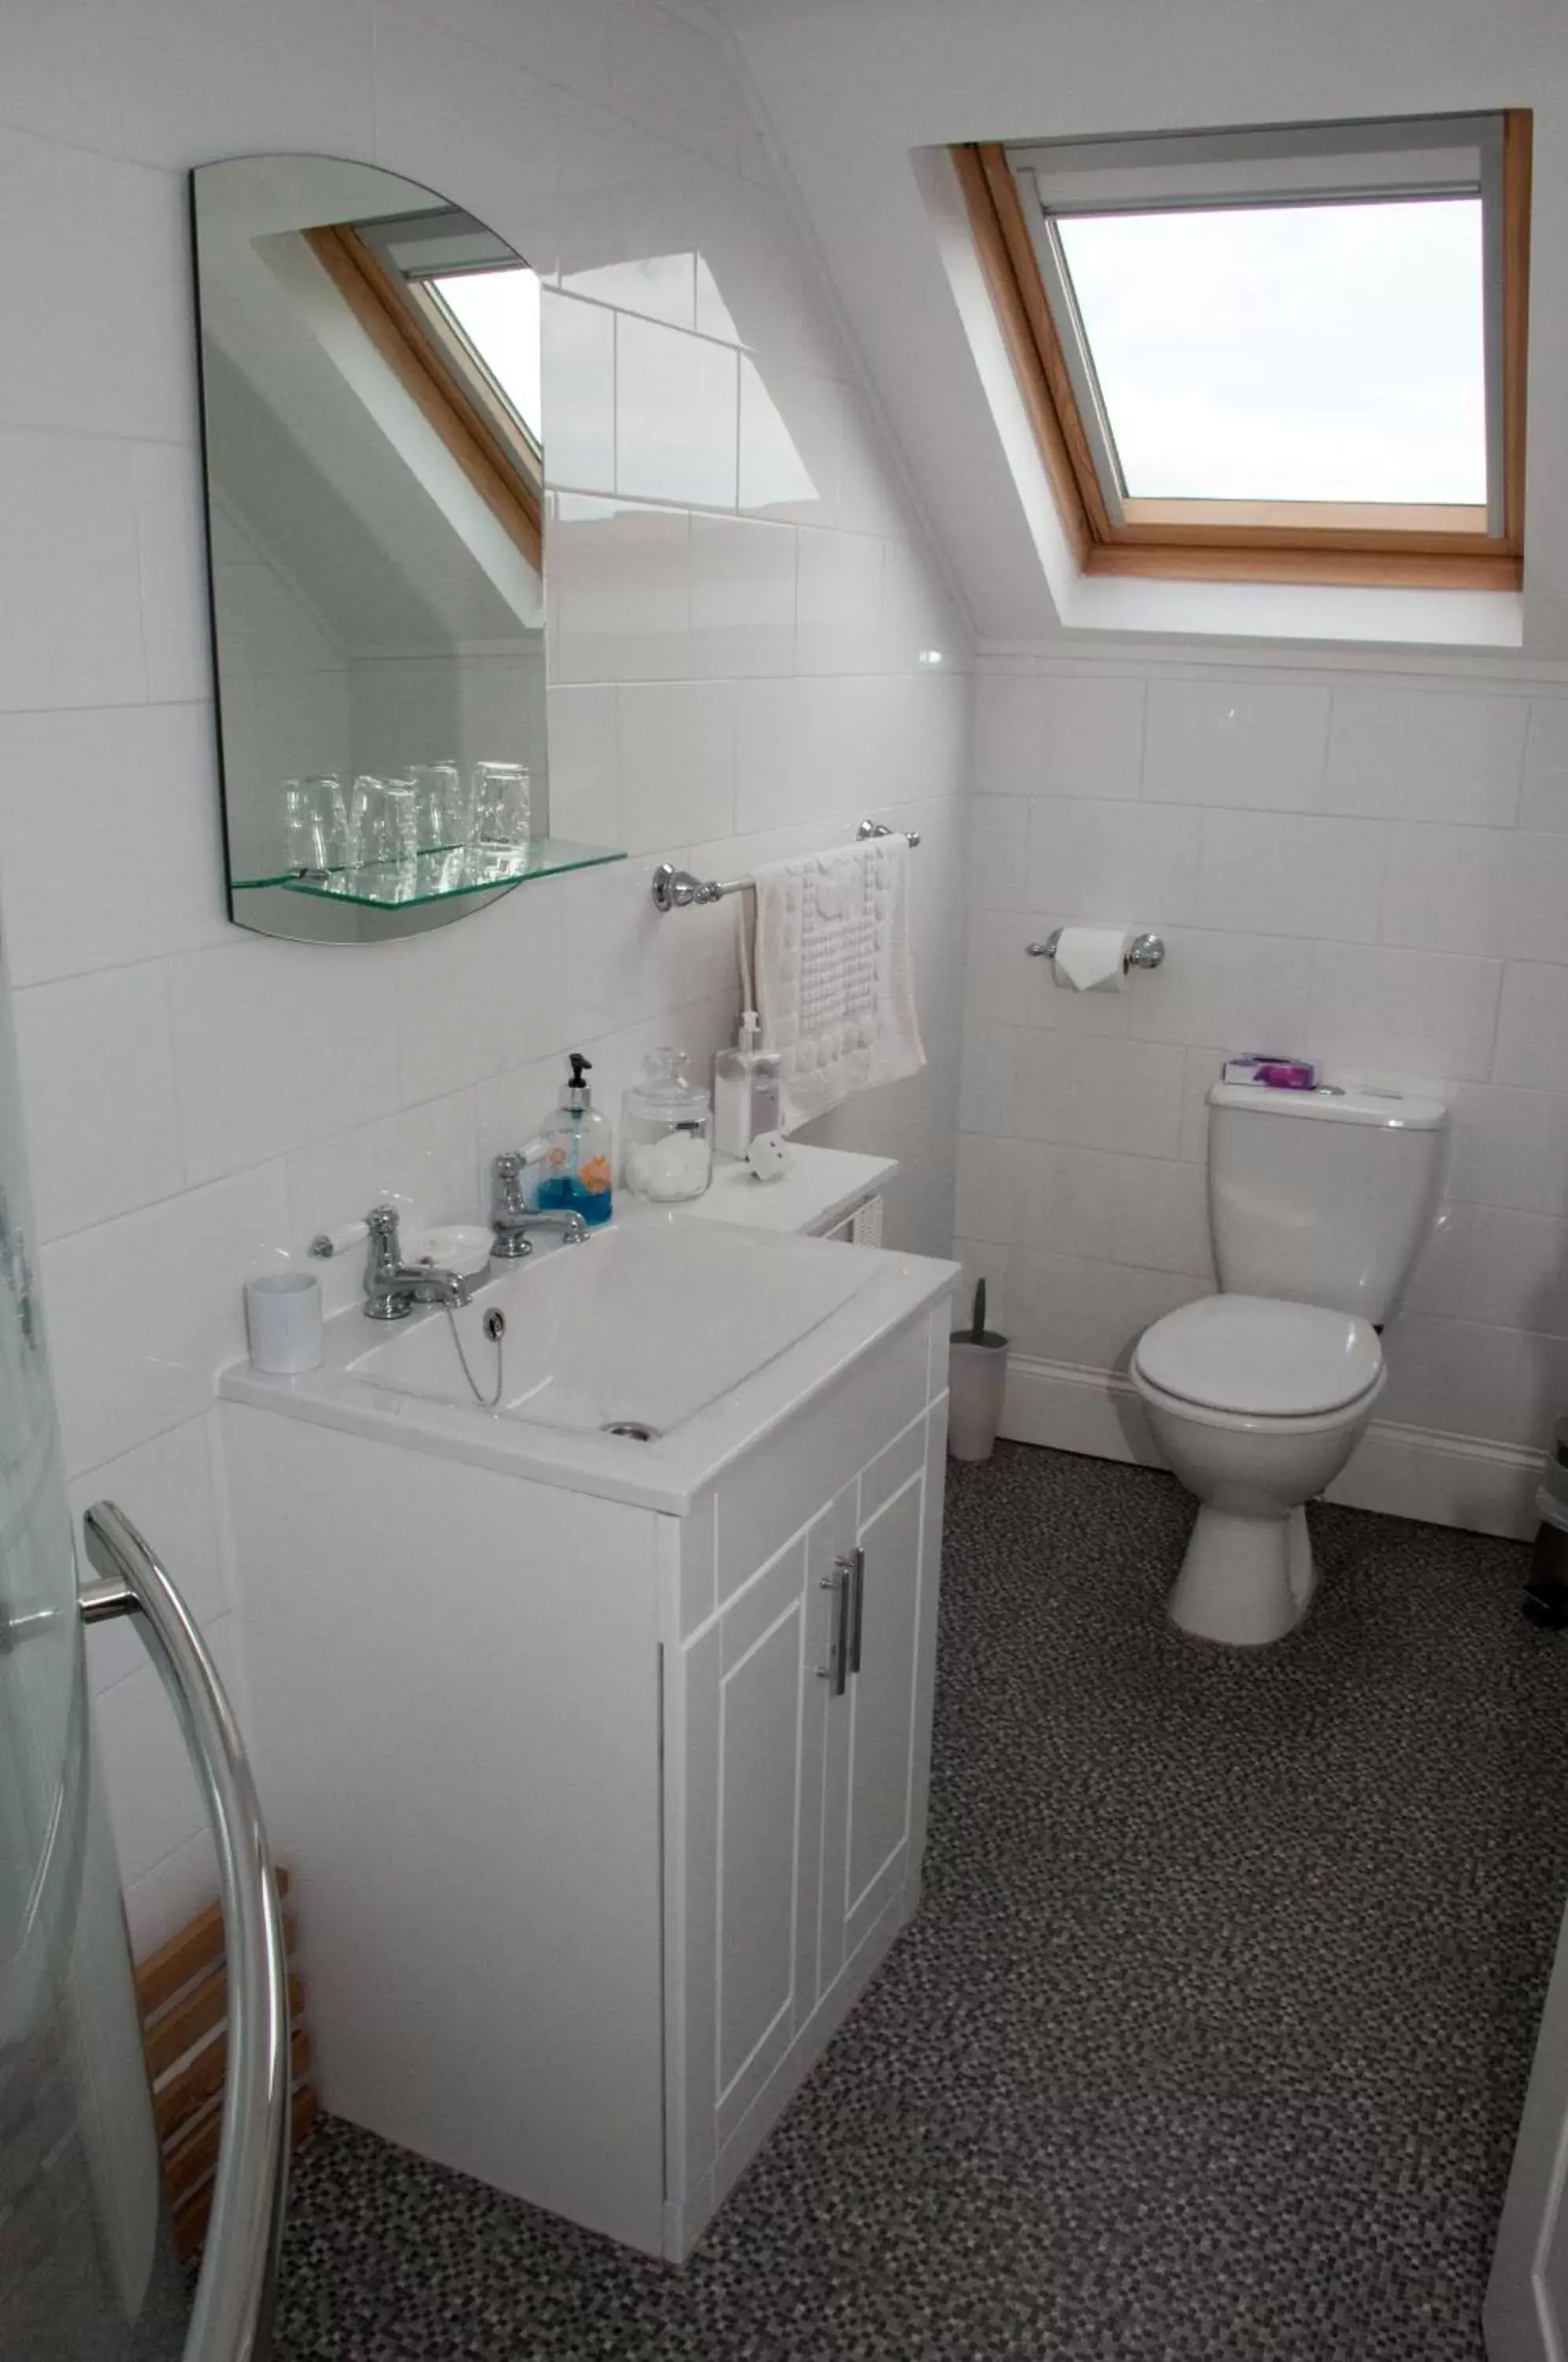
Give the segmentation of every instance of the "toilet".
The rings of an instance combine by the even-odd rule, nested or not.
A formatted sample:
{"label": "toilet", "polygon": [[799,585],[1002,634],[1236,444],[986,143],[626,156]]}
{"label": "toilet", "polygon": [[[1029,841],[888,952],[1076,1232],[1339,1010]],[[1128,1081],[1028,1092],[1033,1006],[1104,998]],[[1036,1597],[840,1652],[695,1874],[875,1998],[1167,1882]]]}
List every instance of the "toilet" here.
{"label": "toilet", "polygon": [[1130,1372],[1161,1451],[1200,1507],[1168,1609],[1174,1623],[1196,1636],[1235,1646],[1259,1646],[1283,1638],[1305,1614],[1316,1582],[1304,1505],[1340,1474],[1365,1428],[1386,1379],[1378,1330],[1392,1314],[1428,1231],[1439,1191],[1446,1109],[1438,1100],[1370,1089],[1296,1091],[1218,1083],[1209,1091],[1209,1208],[1220,1291],[1155,1321],[1137,1342]]}

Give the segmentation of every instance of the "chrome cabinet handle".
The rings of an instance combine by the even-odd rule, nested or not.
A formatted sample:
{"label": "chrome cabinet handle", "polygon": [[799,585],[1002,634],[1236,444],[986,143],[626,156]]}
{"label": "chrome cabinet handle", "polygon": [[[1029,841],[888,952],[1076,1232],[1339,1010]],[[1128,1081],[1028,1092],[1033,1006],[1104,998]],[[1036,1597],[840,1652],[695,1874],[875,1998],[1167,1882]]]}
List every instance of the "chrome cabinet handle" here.
{"label": "chrome cabinet handle", "polygon": [[175,1711],[204,1797],[215,1835],[229,1977],[227,2044],[221,2137],[206,2242],[182,2362],[264,2362],[271,2350],[276,2279],[287,2189],[291,2076],[286,1955],[276,1876],[242,1740],[198,1627],[143,1538],[116,1505],[105,1501],[90,1507],[83,1521],[87,1556],[102,1580],[81,1590],[78,1606],[87,1625],[134,1613]]}
{"label": "chrome cabinet handle", "polygon": [[828,1664],[815,1668],[819,1678],[829,1680],[832,1696],[845,1695],[849,1668],[850,1646],[850,1617],[855,1553],[835,1556],[831,1573],[819,1577],[819,1588],[835,1595]]}
{"label": "chrome cabinet handle", "polygon": [[858,1675],[861,1668],[865,1592],[866,1555],[864,1548],[857,1546],[850,1556],[850,1591],[853,1602],[850,1623],[849,1672]]}

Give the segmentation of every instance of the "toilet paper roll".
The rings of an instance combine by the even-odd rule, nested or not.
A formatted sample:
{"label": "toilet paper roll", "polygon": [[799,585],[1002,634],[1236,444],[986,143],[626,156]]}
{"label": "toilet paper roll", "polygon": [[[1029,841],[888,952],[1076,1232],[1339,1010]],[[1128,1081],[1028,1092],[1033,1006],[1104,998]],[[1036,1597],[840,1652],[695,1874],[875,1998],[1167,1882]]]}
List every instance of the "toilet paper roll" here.
{"label": "toilet paper roll", "polygon": [[1126,955],[1134,938],[1134,932],[1108,927],[1066,926],[1061,930],[1052,965],[1055,983],[1079,991],[1121,992],[1126,981]]}

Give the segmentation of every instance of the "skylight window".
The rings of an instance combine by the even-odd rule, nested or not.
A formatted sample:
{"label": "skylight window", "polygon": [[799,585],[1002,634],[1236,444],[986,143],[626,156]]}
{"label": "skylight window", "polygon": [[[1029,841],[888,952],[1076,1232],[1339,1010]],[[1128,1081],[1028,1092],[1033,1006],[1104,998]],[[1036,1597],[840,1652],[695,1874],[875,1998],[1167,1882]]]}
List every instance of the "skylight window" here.
{"label": "skylight window", "polygon": [[1518,588],[1523,523],[1523,394],[1530,117],[1515,114],[970,148],[954,151],[1004,333],[1084,571]]}
{"label": "skylight window", "polygon": [[1480,200],[1458,198],[1369,204],[1085,215],[1061,221],[1059,233],[1126,493],[1133,498],[1486,505],[1485,384]]}

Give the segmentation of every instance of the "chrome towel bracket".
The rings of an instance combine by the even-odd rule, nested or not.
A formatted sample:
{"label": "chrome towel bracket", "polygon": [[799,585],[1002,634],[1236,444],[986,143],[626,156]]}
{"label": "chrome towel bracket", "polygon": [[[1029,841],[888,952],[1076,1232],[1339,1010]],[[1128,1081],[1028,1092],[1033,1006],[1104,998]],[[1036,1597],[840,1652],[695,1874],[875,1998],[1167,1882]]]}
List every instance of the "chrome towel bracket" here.
{"label": "chrome towel bracket", "polygon": [[[728,880],[700,878],[691,872],[664,861],[654,869],[650,887],[651,898],[657,911],[663,913],[697,905],[710,904],[750,888],[755,882],[749,876]],[[899,831],[883,822],[867,818],[860,820],[856,832],[857,842],[903,833],[911,848],[919,846],[922,833],[917,830]]]}
{"label": "chrome towel bracket", "polygon": [[[1159,968],[1166,957],[1166,949],[1163,939],[1155,934],[1143,932],[1129,945],[1123,960],[1123,972],[1135,968],[1150,972]],[[1043,941],[1031,943],[1024,948],[1031,958],[1055,958],[1062,930],[1057,927]]]}

